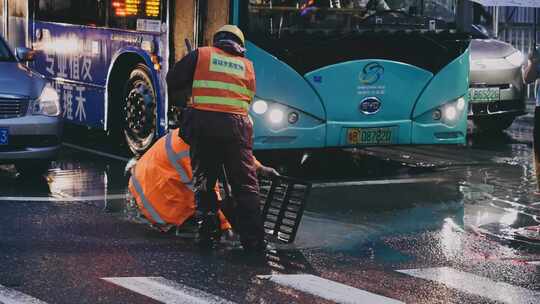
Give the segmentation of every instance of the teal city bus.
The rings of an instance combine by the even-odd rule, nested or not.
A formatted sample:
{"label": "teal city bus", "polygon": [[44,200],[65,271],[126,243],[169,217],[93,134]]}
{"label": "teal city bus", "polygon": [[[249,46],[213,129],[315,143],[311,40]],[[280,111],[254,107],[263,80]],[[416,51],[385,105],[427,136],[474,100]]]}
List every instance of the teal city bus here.
{"label": "teal city bus", "polygon": [[377,145],[440,144],[464,144],[466,134],[468,77],[469,69],[468,35],[457,30],[459,0],[154,0],[0,0],[0,33],[15,46],[28,46],[36,51],[35,60],[31,65],[47,79],[60,95],[65,122],[103,130],[114,136],[118,136],[133,153],[142,153],[174,124],[176,113],[166,87],[165,77],[170,67],[186,54],[185,38],[195,46],[209,45],[214,32],[225,23],[238,24],[247,35],[247,56],[254,61],[257,80],[256,100],[252,103],[251,114],[255,124],[254,149],[263,151],[290,150],[300,151]]}
{"label": "teal city bus", "polygon": [[456,0],[300,1],[233,0],[232,20],[242,28],[247,37],[248,56],[255,64],[257,83],[256,99],[251,107],[255,126],[255,149],[314,149],[340,147],[360,147],[372,145],[461,144],[465,142],[467,125],[469,58],[469,35],[457,30],[456,21],[458,4]]}

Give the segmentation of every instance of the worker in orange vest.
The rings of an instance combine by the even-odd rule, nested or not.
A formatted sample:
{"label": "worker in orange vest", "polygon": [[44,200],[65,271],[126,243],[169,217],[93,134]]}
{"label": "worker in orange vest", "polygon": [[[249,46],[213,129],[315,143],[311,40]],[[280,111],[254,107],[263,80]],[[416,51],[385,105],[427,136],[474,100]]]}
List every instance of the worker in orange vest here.
{"label": "worker in orange vest", "polygon": [[[129,191],[140,212],[149,222],[162,231],[166,231],[175,226],[181,226],[195,215],[195,196],[192,183],[192,171],[189,156],[189,147],[178,135],[178,128],[160,139],[133,165],[128,165],[130,170]],[[221,230],[231,230],[231,225],[222,213],[218,212]]]}
{"label": "worker in orange vest", "polygon": [[241,30],[233,25],[225,25],[214,34],[213,46],[199,48],[189,53],[171,69],[167,76],[167,82],[170,95],[182,92],[192,96],[191,101],[187,103],[180,124],[180,135],[191,147],[191,157],[198,210],[202,216],[200,232],[211,231],[209,227],[216,224],[217,199],[213,188],[224,166],[228,175],[236,205],[237,227],[234,228],[239,235],[245,251],[262,252],[266,247],[263,224],[260,211],[259,188],[256,173],[256,166],[252,152],[253,138],[253,126],[248,116],[248,111],[256,90],[255,72],[252,62],[245,58],[245,39]]}
{"label": "worker in orange vest", "polygon": [[[194,217],[196,209],[195,198],[192,180],[192,172],[189,155],[189,147],[178,135],[178,129],[175,129],[160,139],[134,164],[128,165],[131,175],[129,182],[129,191],[140,213],[153,225],[163,231],[167,231],[173,227],[179,227]],[[231,225],[222,212],[218,209],[219,230],[224,231],[231,230]],[[273,169],[264,166],[255,160],[258,172],[262,174],[271,173]],[[214,191],[219,199],[219,190],[215,184]]]}

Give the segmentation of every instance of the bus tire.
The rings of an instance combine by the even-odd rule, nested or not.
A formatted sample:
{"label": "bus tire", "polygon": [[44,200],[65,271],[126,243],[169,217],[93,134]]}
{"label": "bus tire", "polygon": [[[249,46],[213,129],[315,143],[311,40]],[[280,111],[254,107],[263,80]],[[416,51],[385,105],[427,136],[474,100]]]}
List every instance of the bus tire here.
{"label": "bus tire", "polygon": [[157,131],[157,117],[156,92],[150,74],[149,68],[143,64],[137,64],[134,69],[130,72],[123,91],[123,102],[122,115],[123,119],[122,128],[122,132],[126,145],[133,154],[140,155],[150,148],[156,137]]}

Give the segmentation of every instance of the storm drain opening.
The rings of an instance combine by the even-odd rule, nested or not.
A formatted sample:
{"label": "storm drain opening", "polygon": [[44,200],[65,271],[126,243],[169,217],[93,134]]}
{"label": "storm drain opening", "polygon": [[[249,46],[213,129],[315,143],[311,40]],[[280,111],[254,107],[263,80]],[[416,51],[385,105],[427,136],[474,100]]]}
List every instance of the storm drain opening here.
{"label": "storm drain opening", "polygon": [[308,182],[284,176],[278,176],[270,179],[264,178],[259,180],[262,212],[262,216],[264,223],[265,232],[275,240],[287,244],[293,243],[295,239],[312,186],[312,184]]}

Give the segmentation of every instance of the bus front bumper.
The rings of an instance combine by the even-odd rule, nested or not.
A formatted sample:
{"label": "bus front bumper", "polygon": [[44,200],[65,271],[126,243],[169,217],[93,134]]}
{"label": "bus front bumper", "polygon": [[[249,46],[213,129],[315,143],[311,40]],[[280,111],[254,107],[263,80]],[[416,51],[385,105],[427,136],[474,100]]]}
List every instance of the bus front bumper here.
{"label": "bus front bumper", "polygon": [[[284,129],[271,131],[267,130],[263,135],[256,134],[254,138],[254,150],[307,149],[344,148],[383,145],[419,145],[428,144],[432,145],[443,144],[464,144],[466,141],[466,126],[461,122],[455,126],[451,126],[441,123],[430,123],[424,124],[408,120],[402,120],[383,123],[326,122],[314,128],[300,128],[288,127]],[[350,130],[384,130],[391,133],[391,140],[383,143],[379,143],[375,142],[367,143],[351,141],[350,136]]]}

